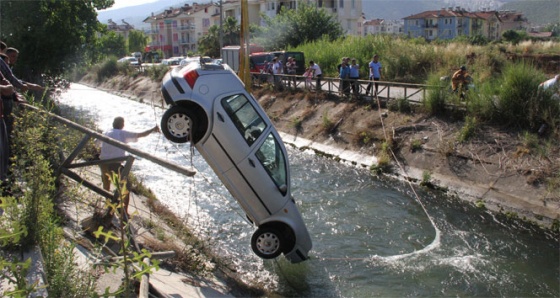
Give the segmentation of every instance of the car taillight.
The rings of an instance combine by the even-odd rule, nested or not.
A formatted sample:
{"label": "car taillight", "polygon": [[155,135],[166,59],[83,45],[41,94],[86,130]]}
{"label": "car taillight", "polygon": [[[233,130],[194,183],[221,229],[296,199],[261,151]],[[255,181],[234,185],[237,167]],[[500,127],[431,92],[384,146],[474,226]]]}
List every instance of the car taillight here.
{"label": "car taillight", "polygon": [[183,76],[186,81],[191,88],[192,89],[193,89],[197,79],[199,76],[197,71],[195,70],[193,70],[188,72]]}

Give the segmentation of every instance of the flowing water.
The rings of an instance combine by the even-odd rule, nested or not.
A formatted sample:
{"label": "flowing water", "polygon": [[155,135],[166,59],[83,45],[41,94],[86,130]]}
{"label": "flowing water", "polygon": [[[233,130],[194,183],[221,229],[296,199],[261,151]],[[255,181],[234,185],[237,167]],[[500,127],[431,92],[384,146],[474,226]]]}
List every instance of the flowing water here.
{"label": "flowing water", "polygon": [[[133,167],[134,174],[155,192],[158,198],[209,242],[215,252],[234,263],[242,279],[251,283],[261,283],[285,296],[305,297],[438,296],[560,296],[559,243],[556,235],[548,234],[532,226],[493,215],[454,199],[446,198],[417,189],[419,199],[408,185],[398,181],[377,179],[369,175],[368,171],[319,157],[309,152],[289,149],[292,177],[293,194],[303,215],[314,244],[308,261],[293,266],[282,257],[275,260],[261,260],[252,253],[249,240],[255,228],[248,224],[242,211],[200,155],[187,144],[178,145],[170,143],[160,134],[153,134],[132,145],[137,148],[170,161],[195,168],[198,173],[193,177],[185,177],[145,160],[137,159]],[[99,128],[105,130],[110,128],[114,116],[125,116],[125,130],[142,131],[159,123],[163,109],[129,100],[74,83],[70,90],[59,98],[61,105],[83,110],[93,117]]]}

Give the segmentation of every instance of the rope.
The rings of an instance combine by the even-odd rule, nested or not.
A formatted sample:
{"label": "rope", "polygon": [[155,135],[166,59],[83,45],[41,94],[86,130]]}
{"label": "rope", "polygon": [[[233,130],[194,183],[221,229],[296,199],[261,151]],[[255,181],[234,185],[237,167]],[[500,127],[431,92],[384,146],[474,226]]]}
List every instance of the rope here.
{"label": "rope", "polygon": [[[433,219],[428,212],[425,206],[421,201],[414,187],[409,179],[405,179],[410,188],[413,193],[416,200],[419,204],[427,216],[435,230],[436,233],[433,241],[427,246],[420,250],[411,253],[392,256],[386,257],[384,258],[394,258],[398,259],[410,256],[410,255],[427,252],[435,248],[440,241],[441,232],[438,228]],[[376,92],[375,97],[376,102],[377,100],[378,111],[384,135],[386,141],[388,141],[388,138],[385,126],[381,112],[381,108],[379,98]],[[409,177],[409,176],[406,170],[399,161],[397,157],[392,148],[388,147],[391,154],[396,163],[401,170],[405,177]]]}

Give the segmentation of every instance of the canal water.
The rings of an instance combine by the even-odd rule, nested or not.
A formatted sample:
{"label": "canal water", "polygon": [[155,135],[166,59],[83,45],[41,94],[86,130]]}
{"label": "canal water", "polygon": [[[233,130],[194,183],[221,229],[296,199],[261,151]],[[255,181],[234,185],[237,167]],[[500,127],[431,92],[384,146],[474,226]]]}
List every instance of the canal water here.
{"label": "canal water", "polygon": [[[457,199],[442,197],[419,188],[412,191],[411,187],[403,182],[372,177],[367,170],[316,156],[312,152],[289,149],[292,177],[293,193],[311,235],[314,247],[310,253],[311,259],[299,264],[291,264],[281,257],[276,260],[262,260],[254,255],[250,247],[250,239],[254,229],[246,220],[242,211],[200,155],[187,144],[177,145],[169,142],[160,134],[153,134],[131,145],[137,148],[172,162],[197,169],[195,177],[186,177],[142,159],[135,160],[133,171],[157,196],[160,200],[207,240],[216,253],[233,263],[242,279],[250,283],[260,283],[284,296],[294,297],[451,296],[519,296],[527,297],[560,296],[559,243],[555,235],[546,233],[532,226],[475,208]],[[100,129],[109,129],[115,116],[125,116],[125,129],[141,131],[159,124],[163,110],[148,104],[143,104],[77,84],[72,84],[71,88],[58,99],[61,105],[81,110],[94,119]]]}

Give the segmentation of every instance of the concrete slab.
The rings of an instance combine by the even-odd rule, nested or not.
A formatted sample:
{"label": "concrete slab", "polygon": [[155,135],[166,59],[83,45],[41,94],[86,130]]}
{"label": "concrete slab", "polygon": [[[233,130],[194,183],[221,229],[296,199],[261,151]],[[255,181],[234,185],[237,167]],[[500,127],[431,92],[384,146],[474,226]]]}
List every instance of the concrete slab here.
{"label": "concrete slab", "polygon": [[152,287],[153,287],[161,293],[163,293],[169,297],[180,297],[199,298],[206,297],[234,297],[228,293],[226,286],[218,281],[205,281],[194,278],[191,276],[170,272],[161,268],[160,270],[150,274],[149,280]]}

